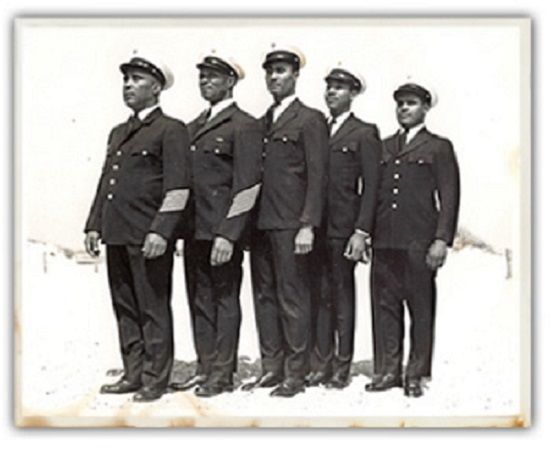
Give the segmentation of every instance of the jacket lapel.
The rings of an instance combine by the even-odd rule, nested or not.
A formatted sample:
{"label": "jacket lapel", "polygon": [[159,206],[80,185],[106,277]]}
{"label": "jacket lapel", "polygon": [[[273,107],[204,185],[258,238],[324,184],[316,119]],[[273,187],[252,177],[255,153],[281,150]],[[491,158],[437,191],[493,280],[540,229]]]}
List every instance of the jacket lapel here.
{"label": "jacket lapel", "polygon": [[232,103],[213,118],[205,123],[201,127],[200,125],[194,137],[193,136],[193,141],[197,140],[201,136],[213,129],[217,127],[221,124],[231,119],[231,117],[238,109],[235,103]]}
{"label": "jacket lapel", "polygon": [[403,155],[408,153],[412,151],[418,147],[422,145],[428,141],[431,136],[425,127],[418,132],[410,142],[406,144],[399,154],[399,155]]}
{"label": "jacket lapel", "polygon": [[396,156],[399,152],[399,131],[384,141],[384,148],[390,155],[391,156]]}
{"label": "jacket lapel", "polygon": [[295,118],[297,114],[297,110],[299,109],[302,104],[298,99],[295,99],[279,117],[273,124],[271,129],[268,133],[271,135],[276,131]]}
{"label": "jacket lapel", "polygon": [[155,109],[148,115],[136,126],[131,116],[126,123],[122,133],[119,137],[113,144],[113,149],[121,146],[134,136],[140,129],[152,123],[156,119],[162,115],[162,111],[160,107]]}
{"label": "jacket lapel", "polygon": [[329,144],[331,147],[339,141],[344,138],[348,136],[356,129],[360,126],[360,122],[355,117],[352,113],[344,122],[334,135],[330,137]]}

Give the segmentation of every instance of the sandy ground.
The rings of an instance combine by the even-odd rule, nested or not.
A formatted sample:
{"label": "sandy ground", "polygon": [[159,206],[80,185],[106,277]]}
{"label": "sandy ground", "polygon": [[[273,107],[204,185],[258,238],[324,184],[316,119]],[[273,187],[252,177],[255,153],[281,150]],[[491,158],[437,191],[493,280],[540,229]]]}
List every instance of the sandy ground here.
{"label": "sandy ground", "polygon": [[[330,391],[323,388],[312,388],[292,399],[271,398],[266,388],[250,393],[238,391],[207,399],[196,398],[192,393],[169,393],[159,400],[145,405],[131,403],[131,395],[100,395],[97,390],[102,383],[116,381],[120,363],[115,323],[109,297],[104,263],[97,266],[78,264],[61,254],[44,256],[45,248],[38,244],[26,244],[23,249],[23,267],[18,323],[20,333],[19,370],[20,405],[26,424],[38,425],[197,426],[222,425],[231,426],[292,425],[341,426],[433,424],[431,417],[439,417],[443,424],[461,424],[460,417],[511,417],[520,413],[520,309],[517,276],[507,280],[504,257],[469,248],[450,254],[446,266],[438,275],[438,304],[433,378],[424,397],[417,399],[406,398],[398,388],[384,393],[368,394],[363,389],[372,368],[370,316],[368,292],[368,266],[357,269],[358,300],[355,361],[351,385],[342,391]],[[191,371],[194,357],[186,300],[184,294],[182,261],[176,260],[173,303],[177,360],[173,377],[179,379]],[[259,355],[247,269],[242,291],[243,322],[241,332],[239,380],[244,380],[259,372]]]}

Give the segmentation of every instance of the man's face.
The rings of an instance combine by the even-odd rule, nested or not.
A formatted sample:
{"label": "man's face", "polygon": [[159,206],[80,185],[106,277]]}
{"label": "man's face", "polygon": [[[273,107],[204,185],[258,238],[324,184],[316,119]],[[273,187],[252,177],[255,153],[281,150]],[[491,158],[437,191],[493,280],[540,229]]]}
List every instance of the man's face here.
{"label": "man's face", "polygon": [[333,116],[337,116],[342,113],[349,110],[353,99],[356,95],[357,91],[352,89],[349,84],[334,80],[328,80],[325,93],[325,100],[328,108]]}
{"label": "man's face", "polygon": [[294,71],[293,67],[290,63],[282,62],[277,62],[269,65],[266,68],[265,78],[267,87],[272,96],[277,100],[281,100],[293,94],[294,94],[298,75],[298,71]]}
{"label": "man's face", "polygon": [[161,90],[161,84],[157,79],[148,73],[137,69],[129,69],[124,73],[123,80],[123,100],[128,107],[135,111],[140,111],[150,105],[154,105]]}
{"label": "man's face", "polygon": [[199,78],[199,84],[201,95],[203,98],[212,104],[215,104],[228,97],[229,94],[235,83],[235,79],[233,76],[227,75],[212,69],[205,68],[200,69]]}
{"label": "man's face", "polygon": [[417,95],[411,94],[400,94],[396,101],[396,113],[399,124],[405,129],[409,129],[424,122],[426,115],[430,108],[428,104],[422,101]]}

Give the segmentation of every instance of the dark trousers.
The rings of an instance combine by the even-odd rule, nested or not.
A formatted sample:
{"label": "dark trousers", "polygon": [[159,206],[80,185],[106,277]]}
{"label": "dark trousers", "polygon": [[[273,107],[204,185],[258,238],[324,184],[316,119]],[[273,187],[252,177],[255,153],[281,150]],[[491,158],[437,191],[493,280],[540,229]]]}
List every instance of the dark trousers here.
{"label": "dark trousers", "polygon": [[410,317],[410,350],[405,374],[408,378],[431,377],[434,323],[436,299],[435,279],[436,273],[430,269],[425,262],[426,250],[414,250],[374,249],[371,276],[371,293],[375,373],[381,375],[388,374],[401,375],[403,359],[404,321],[404,304],[406,304]]}
{"label": "dark trousers", "polygon": [[255,230],[251,242],[251,271],[256,320],[259,336],[263,373],[271,371],[302,383],[309,368],[308,354],[310,327],[310,295],[308,279],[308,255],[298,255],[294,253],[295,246],[294,241],[298,230],[281,230],[259,231]]}
{"label": "dark trousers", "polygon": [[238,246],[234,246],[234,251],[230,261],[220,266],[211,266],[210,257],[213,242],[204,240],[187,240],[184,251],[188,297],[192,323],[194,342],[198,360],[197,373],[207,375],[211,381],[231,382],[233,373],[237,368],[238,345],[241,320],[240,298],[240,291],[242,279],[242,266],[243,252]]}
{"label": "dark trousers", "polygon": [[170,304],[173,262],[173,243],[170,243],[164,255],[154,259],[144,259],[140,246],[107,245],[107,260],[108,276],[113,305],[117,321],[121,353],[124,367],[124,377],[132,383],[140,383],[145,386],[160,390],[165,389],[168,383],[173,363],[174,354],[172,313]]}
{"label": "dark trousers", "polygon": [[311,366],[313,371],[320,371],[328,374],[349,375],[354,348],[355,312],[355,280],[354,276],[355,262],[348,260],[343,256],[348,238],[324,238],[317,243],[309,268],[311,273],[312,295],[312,335]]}

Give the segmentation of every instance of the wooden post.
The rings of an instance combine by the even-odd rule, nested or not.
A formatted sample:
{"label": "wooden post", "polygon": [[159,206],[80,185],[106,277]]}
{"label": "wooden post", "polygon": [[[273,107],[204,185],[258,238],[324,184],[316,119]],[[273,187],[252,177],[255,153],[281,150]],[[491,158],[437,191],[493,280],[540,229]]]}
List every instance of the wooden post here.
{"label": "wooden post", "polygon": [[43,272],[46,273],[47,273],[47,251],[44,251],[43,254]]}

